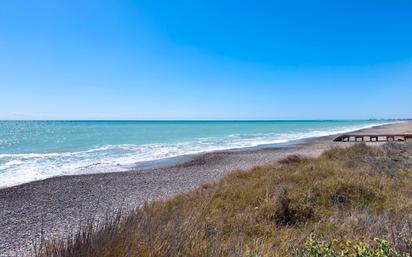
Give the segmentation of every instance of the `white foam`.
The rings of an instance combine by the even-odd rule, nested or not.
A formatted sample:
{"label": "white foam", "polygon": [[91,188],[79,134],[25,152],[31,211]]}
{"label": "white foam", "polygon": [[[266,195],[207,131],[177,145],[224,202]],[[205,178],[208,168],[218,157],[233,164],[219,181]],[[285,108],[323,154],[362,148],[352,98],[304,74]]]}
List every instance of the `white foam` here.
{"label": "white foam", "polygon": [[318,137],[347,132],[383,124],[370,124],[366,126],[356,126],[338,127],[331,129],[312,130],[296,133],[239,135],[235,134],[219,138],[200,138],[194,141],[190,141],[173,144],[155,144],[135,145],[131,144],[113,145],[105,145],[97,148],[76,152],[54,153],[31,153],[9,154],[0,154],[0,188],[13,186],[33,181],[40,180],[56,176],[125,171],[129,169],[139,162],[156,160],[170,157],[229,149],[237,148],[252,147],[265,144],[274,144],[283,143],[313,137]]}

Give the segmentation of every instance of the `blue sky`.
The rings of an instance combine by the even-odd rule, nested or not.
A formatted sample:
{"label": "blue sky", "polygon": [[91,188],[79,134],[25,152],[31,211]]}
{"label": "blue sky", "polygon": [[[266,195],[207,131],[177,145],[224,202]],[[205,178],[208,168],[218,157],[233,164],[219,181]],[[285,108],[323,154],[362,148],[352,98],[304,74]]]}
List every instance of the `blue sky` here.
{"label": "blue sky", "polygon": [[214,1],[157,1],[153,0],[131,1],[121,0],[53,1],[13,0],[0,3],[0,119],[351,119],[374,118],[412,118],[412,1],[386,1]]}

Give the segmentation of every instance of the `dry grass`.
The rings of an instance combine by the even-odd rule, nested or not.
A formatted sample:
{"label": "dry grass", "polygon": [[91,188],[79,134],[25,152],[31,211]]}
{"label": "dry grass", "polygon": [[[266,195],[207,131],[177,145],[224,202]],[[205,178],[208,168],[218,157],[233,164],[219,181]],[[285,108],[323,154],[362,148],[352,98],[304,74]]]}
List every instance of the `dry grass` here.
{"label": "dry grass", "polygon": [[299,248],[312,231],[325,240],[336,239],[340,240],[351,239],[369,242],[376,237],[386,239],[400,251],[409,251],[406,240],[412,237],[412,144],[387,144],[378,148],[359,144],[347,149],[332,149],[316,159],[309,159],[296,156],[289,157],[274,165],[256,168],[248,172],[234,172],[215,184],[206,185],[187,193],[180,194],[172,199],[150,203],[128,215],[116,215],[96,227],[89,226],[67,241],[56,240],[48,243],[37,256],[42,257],[62,257],[93,256],[106,257],[145,256],[291,256],[294,249]]}

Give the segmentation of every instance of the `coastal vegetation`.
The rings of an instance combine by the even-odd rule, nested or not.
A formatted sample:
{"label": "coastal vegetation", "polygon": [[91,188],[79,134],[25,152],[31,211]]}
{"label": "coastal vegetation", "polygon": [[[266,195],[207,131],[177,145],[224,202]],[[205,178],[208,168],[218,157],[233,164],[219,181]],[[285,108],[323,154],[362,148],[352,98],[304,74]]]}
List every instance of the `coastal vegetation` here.
{"label": "coastal vegetation", "polygon": [[297,257],[336,256],[411,256],[412,249],[412,143],[389,143],[378,147],[359,144],[346,148],[333,148],[317,158],[307,158],[299,156],[291,156],[270,165],[259,167],[246,172],[233,172],[220,181],[200,187],[189,192],[179,194],[169,199],[149,202],[130,213],[116,213],[97,225],[91,223],[67,240],[56,239],[37,245],[36,257],[77,257],[84,256],[95,257],[156,256],[293,256]]}

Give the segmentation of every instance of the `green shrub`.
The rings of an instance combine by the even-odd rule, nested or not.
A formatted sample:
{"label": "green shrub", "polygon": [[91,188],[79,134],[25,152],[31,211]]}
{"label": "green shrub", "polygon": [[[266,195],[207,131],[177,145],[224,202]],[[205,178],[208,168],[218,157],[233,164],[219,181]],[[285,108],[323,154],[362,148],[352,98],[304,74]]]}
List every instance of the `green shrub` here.
{"label": "green shrub", "polygon": [[295,252],[295,257],[342,257],[346,256],[359,257],[410,257],[412,254],[405,252],[399,252],[385,240],[377,238],[374,239],[374,244],[371,245],[361,241],[352,241],[348,240],[343,242],[339,242],[338,240],[333,240],[328,242],[322,241],[316,239],[315,235],[311,234],[305,243],[303,250]]}

